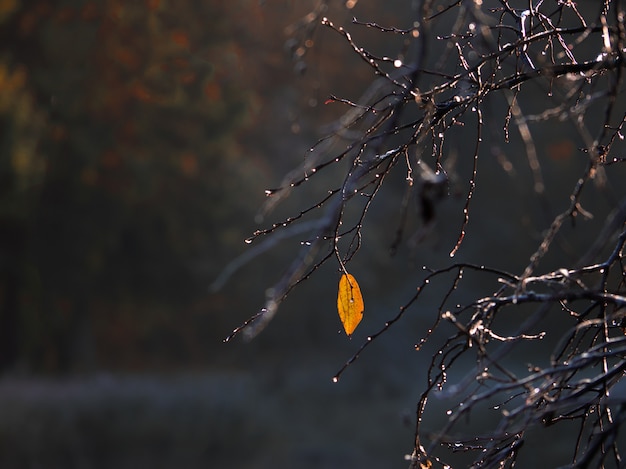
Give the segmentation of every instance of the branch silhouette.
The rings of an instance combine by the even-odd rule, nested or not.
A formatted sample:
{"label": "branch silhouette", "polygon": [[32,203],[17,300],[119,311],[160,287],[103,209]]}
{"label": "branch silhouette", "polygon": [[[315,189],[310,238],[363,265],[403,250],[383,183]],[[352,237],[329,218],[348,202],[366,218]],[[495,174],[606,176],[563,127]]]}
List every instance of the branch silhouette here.
{"label": "branch silhouette", "polygon": [[[626,240],[626,194],[623,186],[611,187],[608,179],[623,169],[624,84],[623,73],[626,43],[624,2],[607,0],[578,6],[570,1],[533,0],[518,10],[508,0],[476,2],[424,0],[412,3],[409,28],[392,27],[354,18],[350,25],[341,27],[325,16],[327,2],[321,2],[307,19],[292,28],[290,41],[311,40],[320,28],[330,28],[369,68],[373,80],[357,102],[332,95],[328,101],[347,107],[343,117],[327,127],[329,134],[312,146],[303,167],[291,173],[279,188],[268,190],[267,214],[301,185],[325,185],[324,173],[342,167],[342,181],[298,214],[254,233],[249,242],[272,236],[306,235],[307,242],[268,294],[264,307],[230,335],[227,340],[241,333],[250,340],[266,327],[290,291],[327,262],[335,262],[342,272],[362,247],[361,231],[368,222],[368,210],[393,169],[406,172],[406,196],[397,209],[401,221],[391,250],[402,244],[409,198],[418,199],[423,229],[430,227],[437,214],[438,205],[458,179],[446,139],[458,125],[473,130],[473,141],[463,145],[464,157],[473,164],[469,175],[462,181],[467,187],[456,240],[445,268],[427,269],[414,294],[380,330],[367,338],[332,378],[336,382],[380,336],[402,321],[434,283],[448,282],[431,325],[415,345],[419,352],[428,341],[437,341],[426,376],[425,388],[417,404],[414,446],[407,458],[411,468],[449,467],[448,458],[464,455],[467,468],[513,467],[531,430],[568,422],[578,426],[578,438],[572,442],[570,467],[624,467],[618,434],[626,416],[623,390],[626,365],[626,270],[623,247]],[[586,162],[561,211],[549,220],[533,254],[519,275],[488,266],[494,260],[487,257],[482,265],[452,262],[463,245],[473,212],[481,209],[472,203],[486,139],[496,146],[494,126],[504,130],[504,144],[515,131],[520,136],[532,176],[531,187],[538,204],[547,205],[541,163],[530,124],[569,121],[583,144],[577,155]],[[559,237],[566,237],[563,227],[592,216],[581,202],[593,184],[606,192],[609,214],[595,243],[568,266],[541,272],[542,262]],[[509,365],[521,344],[539,342],[557,344],[543,364],[523,370]],[[355,40],[350,29],[366,29],[384,38],[402,37],[402,48],[384,56],[373,54]],[[434,397],[456,403],[448,410],[446,424],[434,432],[423,428],[429,403]],[[457,305],[452,298],[468,278],[479,278],[494,286],[491,293]],[[497,415],[495,427],[482,433],[462,436],[463,421],[487,408]],[[528,312],[513,333],[500,332],[496,319],[514,310]],[[532,92],[549,97],[541,111],[528,112],[525,100]],[[547,313],[563,316],[563,327],[557,331],[543,326]],[[501,121],[492,111],[493,102],[507,110]],[[321,212],[314,223],[303,221],[303,215]],[[440,332],[452,328],[452,335],[442,340]],[[455,383],[448,382],[453,373],[464,376]],[[586,119],[591,109],[603,119]]]}

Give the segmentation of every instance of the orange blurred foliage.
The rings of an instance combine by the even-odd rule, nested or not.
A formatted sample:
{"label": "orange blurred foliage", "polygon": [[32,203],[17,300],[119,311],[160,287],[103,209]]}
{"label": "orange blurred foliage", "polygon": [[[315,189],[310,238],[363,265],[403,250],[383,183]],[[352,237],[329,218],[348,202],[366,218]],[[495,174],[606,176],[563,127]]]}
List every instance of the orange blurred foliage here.
{"label": "orange blurred foliage", "polygon": [[207,97],[210,101],[219,101],[221,98],[221,88],[219,84],[212,80],[207,82],[204,88],[204,92]]}
{"label": "orange blurred foliage", "polygon": [[161,1],[159,0],[146,0],[146,5],[149,10],[153,11],[159,9],[161,5]]}
{"label": "orange blurred foliage", "polygon": [[75,14],[75,10],[71,7],[63,7],[56,12],[56,20],[61,23],[66,22],[67,22],[74,19]]}
{"label": "orange blurred foliage", "polygon": [[155,100],[152,94],[147,87],[140,83],[135,83],[131,88],[131,93],[133,97],[140,101],[145,102],[154,102]]}
{"label": "orange blurred foliage", "polygon": [[67,128],[63,125],[59,124],[51,124],[49,128],[49,133],[52,140],[58,142],[65,140],[68,136]]}
{"label": "orange blurred foliage", "polygon": [[548,157],[554,160],[559,161],[563,161],[567,160],[573,156],[575,149],[574,144],[569,140],[564,140],[548,145],[547,150]]}
{"label": "orange blurred foliage", "polygon": [[40,16],[36,10],[29,10],[21,17],[20,22],[18,27],[20,32],[22,36],[27,36],[31,34],[36,28],[40,18]]}
{"label": "orange blurred foliage", "polygon": [[80,176],[80,180],[84,185],[89,186],[95,186],[98,181],[98,174],[96,170],[92,168],[86,168],[81,171]]}
{"label": "orange blurred foliage", "polygon": [[127,67],[131,70],[135,70],[139,67],[140,61],[138,56],[135,51],[130,48],[123,46],[117,46],[113,51],[114,58],[120,63]]}
{"label": "orange blurred foliage", "polygon": [[84,21],[92,21],[98,18],[99,14],[98,7],[95,2],[87,2],[83,7],[80,13],[80,18]]}
{"label": "orange blurred foliage", "polygon": [[193,153],[188,152],[181,155],[179,160],[181,171],[187,176],[192,176],[197,172],[198,166],[197,156]]}
{"label": "orange blurred foliage", "polygon": [[119,167],[121,164],[121,156],[116,152],[112,150],[106,150],[101,156],[102,166],[108,169],[113,169]]}
{"label": "orange blurred foliage", "polygon": [[181,74],[179,78],[179,82],[185,85],[187,85],[191,84],[196,81],[197,75],[195,72],[191,71],[190,72],[186,72]]}
{"label": "orange blurred foliage", "polygon": [[174,43],[181,47],[188,48],[190,45],[190,41],[189,36],[187,33],[180,31],[173,31],[171,34],[171,38]]}

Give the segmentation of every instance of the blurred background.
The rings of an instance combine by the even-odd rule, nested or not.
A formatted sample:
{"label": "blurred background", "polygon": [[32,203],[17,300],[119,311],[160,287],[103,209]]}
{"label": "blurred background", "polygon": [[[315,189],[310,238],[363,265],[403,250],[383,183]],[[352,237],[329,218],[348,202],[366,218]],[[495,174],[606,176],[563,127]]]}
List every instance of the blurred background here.
{"label": "blurred background", "polygon": [[[420,249],[406,249],[394,258],[388,255],[398,217],[394,209],[403,194],[403,174],[370,211],[375,224],[367,233],[368,243],[351,264],[365,295],[366,318],[352,340],[345,339],[335,310],[337,270],[328,264],[289,297],[268,329],[251,343],[222,340],[263,305],[264,293],[285,269],[300,240],[282,243],[233,274],[219,290],[209,288],[229,264],[247,249],[244,239],[269,221],[258,224],[265,189],[277,187],[285,174],[302,163],[304,155],[345,108],[323,104],[330,94],[357,100],[371,79],[370,70],[350,53],[348,46],[331,30],[306,30],[306,16],[318,3],[313,1],[122,0],[0,1],[0,466],[8,468],[155,468],[404,467],[403,455],[412,450],[414,405],[422,389],[426,359],[416,359],[412,348],[427,326],[419,313],[407,318],[400,330],[388,333],[335,385],[330,379],[364,339],[392,317],[413,292],[423,265],[442,266],[459,232],[464,193],[441,204],[440,232]],[[501,252],[494,267],[523,268],[545,224],[546,209],[535,207],[526,162],[513,137],[509,157],[520,166],[517,179],[497,165],[483,183],[502,198],[476,193],[476,235],[469,235],[459,260],[481,260],[486,252]],[[571,161],[577,145],[554,130],[538,135],[538,148],[546,160],[547,189],[572,188],[584,161]],[[337,24],[349,24],[353,16],[403,28],[412,26],[403,1],[389,2],[338,2],[325,13]],[[306,203],[319,189],[303,187],[276,215],[277,220]],[[356,33],[360,43],[377,51],[396,50],[393,40]],[[577,241],[583,246],[595,237],[591,229]],[[289,42],[302,31],[309,34],[302,43]],[[596,201],[601,221],[605,203]],[[560,210],[568,192],[554,203]],[[459,162],[460,173],[472,162]]]}

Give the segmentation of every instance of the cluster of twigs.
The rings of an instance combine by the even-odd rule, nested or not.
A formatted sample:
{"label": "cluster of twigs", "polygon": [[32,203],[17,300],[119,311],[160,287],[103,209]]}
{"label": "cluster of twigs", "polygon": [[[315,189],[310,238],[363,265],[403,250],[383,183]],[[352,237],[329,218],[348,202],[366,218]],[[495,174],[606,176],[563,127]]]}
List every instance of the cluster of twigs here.
{"label": "cluster of twigs", "polygon": [[[418,198],[422,222],[426,227],[435,216],[438,199],[446,195],[451,176],[447,159],[447,139],[458,126],[474,130],[473,142],[465,148],[472,165],[456,244],[451,249],[450,258],[461,248],[470,219],[483,140],[494,137],[493,127],[503,129],[506,143],[511,132],[519,134],[533,178],[533,189],[539,196],[545,191],[540,160],[531,132],[531,122],[569,121],[583,143],[578,155],[587,163],[571,192],[568,205],[552,221],[526,267],[519,275],[483,266],[457,263],[428,273],[414,295],[379,332],[369,337],[337,374],[335,380],[381,335],[403,318],[433,281],[445,277],[451,283],[439,306],[437,318],[418,348],[445,324],[456,332],[436,347],[427,376],[427,386],[417,406],[417,422],[411,467],[446,466],[449,453],[464,453],[474,467],[512,467],[530,429],[573,421],[579,426],[570,457],[574,467],[624,466],[617,433],[626,416],[626,388],[622,379],[626,370],[626,267],[623,260],[626,237],[626,199],[617,200],[595,245],[574,266],[537,275],[540,263],[568,220],[587,216],[580,199],[592,180],[605,180],[608,172],[624,163],[619,147],[626,115],[621,89],[626,46],[626,9],[621,1],[587,2],[584,8],[569,0],[444,0],[424,0],[414,3],[409,27],[397,28],[354,19],[350,28],[365,28],[401,38],[402,49],[389,56],[374,55],[355,41],[350,31],[324,16],[327,2],[321,2],[305,20],[305,34],[293,36],[289,48],[300,51],[313,46],[314,24],[332,29],[372,71],[374,81],[357,102],[331,95],[330,99],[348,107],[328,136],[312,147],[303,168],[289,175],[278,189],[268,190],[268,211],[301,184],[322,180],[329,168],[343,168],[343,181],[305,210],[257,232],[250,238],[260,252],[274,242],[272,236],[307,236],[302,249],[269,294],[264,308],[232,333],[253,337],[267,325],[288,293],[326,262],[335,260],[342,271],[361,247],[361,234],[369,208],[393,168],[406,170],[406,196],[398,211],[403,224],[410,199]],[[525,372],[507,367],[508,360],[521,344],[548,340],[556,346],[544,365],[529,367]],[[492,278],[495,292],[451,308],[451,299],[466,273]],[[458,424],[486,403],[499,412],[498,425],[486,434],[458,437]],[[449,411],[446,425],[436,431],[421,428],[428,401],[434,395],[457,402]],[[499,334],[493,320],[512,308],[526,308],[528,315],[513,334]],[[521,99],[529,86],[551,98],[538,114],[527,113]],[[564,316],[561,330],[541,330],[544,317],[555,312]],[[463,379],[449,384],[448,374],[464,358]],[[502,102],[506,111],[500,120],[488,112],[493,102]],[[600,109],[601,121],[584,119],[590,109]],[[401,243],[403,230],[400,225],[394,247]],[[468,370],[466,358],[472,357],[473,366]]]}
{"label": "cluster of twigs", "polygon": [[[525,278],[471,265],[455,265],[449,269],[457,272],[452,291],[465,271],[474,271],[496,276],[502,287],[493,294],[451,309],[442,304],[435,328],[441,322],[452,323],[457,330],[438,350],[431,362],[428,374],[428,385],[419,402],[416,443],[412,457],[415,467],[429,467],[437,446],[444,445],[457,452],[476,453],[472,467],[504,467],[506,463],[513,463],[526,434],[536,426],[549,426],[564,421],[579,422],[578,438],[572,436],[572,467],[622,467],[624,463],[616,440],[619,428],[626,417],[626,388],[618,386],[626,371],[626,268],[623,257],[626,229],[620,233],[610,254],[603,262],[569,270],[562,269],[542,275]],[[520,342],[549,340],[556,345],[546,366],[530,366],[522,372],[504,365],[506,358],[515,353]],[[449,412],[448,424],[430,437],[429,445],[421,444],[422,418],[428,399],[433,393],[456,403]],[[471,413],[483,413],[485,404],[500,412],[498,427],[487,434],[452,440],[450,436],[457,424]],[[520,307],[525,304],[537,305],[512,335],[501,336],[493,326],[494,319],[507,308]],[[457,360],[469,354],[474,358],[474,365],[460,382],[448,386],[447,375],[455,369]],[[562,317],[560,330],[537,333],[550,310],[558,310]],[[439,270],[429,275],[429,280],[446,272]],[[522,283],[525,290],[518,291]]]}

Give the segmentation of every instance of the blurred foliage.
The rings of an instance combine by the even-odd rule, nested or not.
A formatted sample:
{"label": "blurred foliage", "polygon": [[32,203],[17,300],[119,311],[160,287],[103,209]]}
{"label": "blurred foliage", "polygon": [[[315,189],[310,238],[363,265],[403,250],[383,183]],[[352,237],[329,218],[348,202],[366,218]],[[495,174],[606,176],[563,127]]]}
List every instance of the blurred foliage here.
{"label": "blurred foliage", "polygon": [[[234,279],[229,289],[210,295],[208,287],[223,267],[244,249],[243,239],[253,231],[256,210],[262,203],[264,190],[279,183],[284,174],[298,165],[310,144],[318,138],[316,124],[330,122],[344,111],[337,106],[321,106],[330,92],[358,97],[360,80],[369,80],[368,71],[346,47],[332,47],[333,32],[322,30],[309,14],[319,2],[239,0],[235,2],[188,0],[78,0],[21,2],[0,0],[0,351],[0,371],[15,370],[56,373],[108,369],[127,370],[203,366],[215,359],[223,337],[262,300],[264,283],[251,295],[251,282],[276,271],[272,260],[253,266],[245,279]],[[351,20],[351,5],[338,2],[320,13]],[[393,6],[362,5],[366,11],[376,10],[386,21],[401,4]],[[278,256],[287,259],[291,251],[281,250]],[[346,67],[351,70],[351,80],[345,80]],[[248,294],[240,295],[242,282]]]}
{"label": "blurred foliage", "polygon": [[[237,142],[246,126],[253,122],[256,96],[242,70],[242,48],[252,40],[245,28],[232,22],[242,7],[253,16],[258,10],[257,2],[137,1],[49,1],[24,2],[0,1],[0,133],[0,238],[0,367],[56,372],[86,369],[99,365],[123,368],[145,366],[148,355],[184,339],[186,325],[181,320],[190,310],[206,308],[208,279],[225,260],[220,250],[241,244],[242,234],[233,227],[241,217],[252,219],[254,205],[249,203],[251,195],[262,193],[259,174],[265,171],[258,156],[251,155]],[[199,274],[193,264],[205,259],[211,266]],[[174,359],[188,358],[189,346],[181,346]]]}

